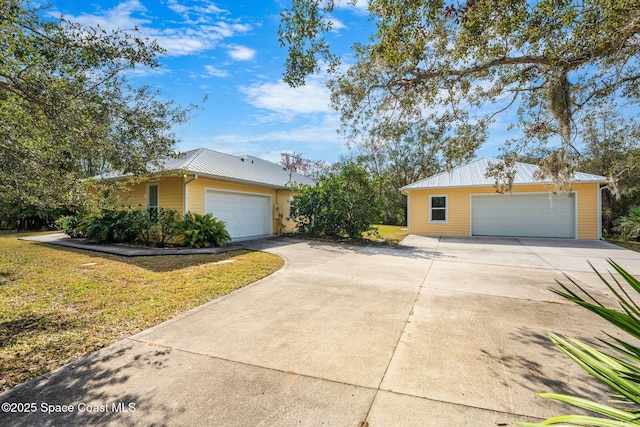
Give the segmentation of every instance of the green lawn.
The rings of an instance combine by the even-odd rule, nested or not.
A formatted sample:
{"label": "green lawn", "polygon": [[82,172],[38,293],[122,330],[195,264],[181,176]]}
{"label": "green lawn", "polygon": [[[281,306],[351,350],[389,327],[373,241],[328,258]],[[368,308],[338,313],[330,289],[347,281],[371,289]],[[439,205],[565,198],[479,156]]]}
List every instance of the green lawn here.
{"label": "green lawn", "polygon": [[[408,231],[406,226],[380,225],[376,225],[378,232],[385,244],[396,245],[402,241],[407,235]],[[371,239],[375,240],[376,238],[372,235]]]}
{"label": "green lawn", "polygon": [[184,255],[128,258],[17,240],[21,235],[13,233],[0,233],[0,387],[2,391],[63,365],[74,359],[108,345],[275,272],[283,266],[283,260],[274,255],[261,252],[237,251],[212,255]]}

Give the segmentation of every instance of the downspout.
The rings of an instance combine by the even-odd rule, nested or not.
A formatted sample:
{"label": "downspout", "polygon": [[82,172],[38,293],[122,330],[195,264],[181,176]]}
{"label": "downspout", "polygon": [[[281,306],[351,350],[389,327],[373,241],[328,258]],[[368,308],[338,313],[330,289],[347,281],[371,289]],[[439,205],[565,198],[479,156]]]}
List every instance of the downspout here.
{"label": "downspout", "polygon": [[187,185],[192,182],[198,179],[198,174],[195,174],[192,179],[188,180],[187,179],[188,175],[184,174],[183,177],[183,215],[185,215],[188,211],[188,190]]}

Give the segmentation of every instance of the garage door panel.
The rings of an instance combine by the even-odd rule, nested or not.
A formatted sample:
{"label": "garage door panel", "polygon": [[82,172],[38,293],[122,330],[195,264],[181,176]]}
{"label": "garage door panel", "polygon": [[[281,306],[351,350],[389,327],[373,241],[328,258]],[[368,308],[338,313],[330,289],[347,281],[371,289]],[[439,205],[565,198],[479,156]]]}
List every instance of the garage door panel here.
{"label": "garage door panel", "polygon": [[472,196],[472,205],[471,209],[472,221],[472,234],[480,236],[507,236],[575,238],[575,198],[570,195],[552,195],[546,193],[521,195],[515,194],[508,195]]}
{"label": "garage door panel", "polygon": [[271,234],[271,198],[267,196],[242,193],[207,190],[205,194],[205,213],[209,213],[219,220],[224,222],[227,230],[233,239],[245,237],[264,235]]}

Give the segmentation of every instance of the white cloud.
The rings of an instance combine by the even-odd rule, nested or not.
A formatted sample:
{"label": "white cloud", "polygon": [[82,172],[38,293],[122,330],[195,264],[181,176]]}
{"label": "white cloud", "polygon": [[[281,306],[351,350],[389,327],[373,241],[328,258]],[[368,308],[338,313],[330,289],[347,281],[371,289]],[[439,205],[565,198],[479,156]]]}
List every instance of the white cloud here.
{"label": "white cloud", "polygon": [[336,9],[341,8],[347,9],[348,8],[355,8],[356,11],[360,13],[364,13],[368,11],[368,0],[357,0],[355,5],[352,4],[353,0],[335,0],[334,5]]}
{"label": "white cloud", "polygon": [[229,72],[225,70],[217,68],[211,65],[206,65],[205,68],[206,74],[210,76],[219,77],[227,77],[229,76]]}
{"label": "white cloud", "polygon": [[[210,2],[206,1],[197,6],[186,6],[175,0],[170,0],[167,7],[181,17],[182,21],[178,22],[172,22],[171,28],[164,28],[154,27],[154,22],[146,16],[147,8],[138,0],[126,0],[111,9],[103,10],[93,14],[84,13],[79,16],[66,15],[65,19],[94,27],[98,25],[107,31],[116,30],[132,31],[138,28],[138,35],[144,38],[154,39],[165,49],[168,56],[181,56],[201,52],[212,49],[218,46],[222,40],[252,31],[253,25],[232,21],[224,16],[229,13]],[[248,55],[249,47],[236,55]],[[61,13],[54,11],[49,14],[57,17]]]}
{"label": "white cloud", "polygon": [[333,16],[328,19],[331,25],[331,31],[334,32],[338,32],[343,29],[347,28],[347,26],[339,20]]}
{"label": "white cloud", "polygon": [[[98,25],[104,29],[109,30],[121,29],[126,30],[132,30],[137,27],[140,27],[151,22],[149,19],[134,18],[132,15],[136,13],[144,13],[147,9],[141,4],[139,0],[127,0],[110,9],[106,10],[101,14],[95,15],[84,13],[77,17],[65,16],[66,18],[84,25],[90,26],[94,26]],[[60,13],[52,12],[49,15],[58,17]]]}
{"label": "white cloud", "polygon": [[186,21],[195,23],[202,22],[206,22],[209,16],[207,15],[228,13],[229,12],[218,7],[214,4],[210,2],[204,2],[204,6],[186,6],[180,3],[176,0],[168,0],[168,8],[181,16]]}
{"label": "white cloud", "polygon": [[258,52],[254,50],[245,46],[237,45],[227,45],[228,53],[234,60],[243,61],[252,60]]}
{"label": "white cloud", "polygon": [[325,85],[317,78],[310,78],[305,86],[293,88],[281,81],[276,83],[270,82],[252,85],[248,87],[241,87],[240,89],[246,96],[246,101],[253,106],[263,109],[270,110],[279,114],[286,116],[301,114],[322,113],[332,112],[329,103],[329,91]]}

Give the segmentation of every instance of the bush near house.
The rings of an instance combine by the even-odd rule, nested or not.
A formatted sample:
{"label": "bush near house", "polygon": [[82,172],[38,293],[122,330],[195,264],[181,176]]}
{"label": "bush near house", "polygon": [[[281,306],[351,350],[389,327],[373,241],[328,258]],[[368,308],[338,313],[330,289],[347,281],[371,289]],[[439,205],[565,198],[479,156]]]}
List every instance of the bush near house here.
{"label": "bush near house", "polygon": [[624,240],[640,240],[640,205],[630,207],[628,215],[620,218],[615,222],[616,226],[616,231],[618,231]]}
{"label": "bush near house", "polygon": [[382,218],[382,207],[379,181],[371,176],[364,168],[352,162],[347,162],[338,174],[331,174],[321,177],[313,187],[309,186],[296,189],[297,193],[294,199],[290,217],[297,222],[298,232],[315,237],[346,238],[354,240],[360,239],[362,234],[372,230],[372,225],[378,223]]}
{"label": "bush near house", "polygon": [[200,248],[200,247],[223,246],[231,240],[223,222],[216,219],[209,214],[205,215],[193,214],[189,211],[182,219],[175,210],[160,209],[152,215],[138,209],[128,208],[120,209],[102,209],[93,213],[71,215],[62,217],[56,221],[56,225],[71,237],[85,237],[100,243],[125,243],[161,247],[171,244]]}
{"label": "bush near house", "polygon": [[210,214],[200,215],[200,214],[188,212],[184,217],[183,221],[176,223],[175,226],[177,231],[176,238],[179,243],[185,246],[198,248],[215,246],[213,247],[223,246],[230,241],[231,238],[225,227],[223,222],[216,219]]}

